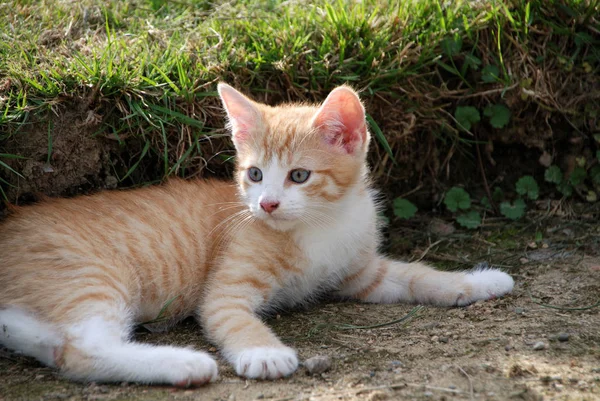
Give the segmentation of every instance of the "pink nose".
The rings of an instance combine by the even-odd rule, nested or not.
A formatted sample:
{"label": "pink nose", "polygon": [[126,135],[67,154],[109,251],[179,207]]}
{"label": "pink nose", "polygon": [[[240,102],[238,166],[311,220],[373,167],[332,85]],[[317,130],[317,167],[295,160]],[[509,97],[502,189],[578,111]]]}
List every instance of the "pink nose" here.
{"label": "pink nose", "polygon": [[271,213],[277,209],[280,203],[277,201],[261,201],[260,204],[261,208],[266,212],[270,214]]}

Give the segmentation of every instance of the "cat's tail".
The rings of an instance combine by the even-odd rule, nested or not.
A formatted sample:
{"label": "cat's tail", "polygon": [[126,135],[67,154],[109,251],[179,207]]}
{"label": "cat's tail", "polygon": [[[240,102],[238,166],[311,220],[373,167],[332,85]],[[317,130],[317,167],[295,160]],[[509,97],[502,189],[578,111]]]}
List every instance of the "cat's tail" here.
{"label": "cat's tail", "polygon": [[32,314],[20,308],[12,306],[4,307],[0,306],[0,344],[12,350],[37,359],[48,366],[55,367],[55,353],[62,347],[64,340],[59,331],[51,325],[40,320]]}

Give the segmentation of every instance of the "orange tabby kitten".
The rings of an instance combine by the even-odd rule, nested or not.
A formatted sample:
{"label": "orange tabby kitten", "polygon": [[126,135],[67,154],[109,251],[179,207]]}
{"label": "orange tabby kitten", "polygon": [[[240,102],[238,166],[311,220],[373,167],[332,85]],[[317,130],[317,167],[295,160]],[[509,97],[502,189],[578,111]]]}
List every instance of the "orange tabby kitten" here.
{"label": "orange tabby kitten", "polygon": [[412,302],[459,306],[511,292],[514,280],[501,271],[440,272],[419,263],[403,263],[378,254],[377,206],[369,182],[366,156],[370,139],[364,109],[355,91],[345,86],[334,89],[320,107],[290,104],[276,107],[255,103],[225,83],[217,87],[227,113],[237,153],[236,185],[217,181],[171,181],[164,186],[126,191],[114,191],[71,199],[57,199],[18,209],[0,226],[0,344],[56,367],[68,377],[81,380],[168,383],[183,386],[206,383],[217,378],[217,364],[208,354],[188,348],[139,344],[129,339],[134,324],[153,319],[167,302],[174,299],[167,309],[173,321],[193,314],[239,375],[249,378],[274,379],[292,374],[299,364],[295,351],[282,343],[260,319],[260,313],[275,307],[291,307],[325,292],[374,303]]}

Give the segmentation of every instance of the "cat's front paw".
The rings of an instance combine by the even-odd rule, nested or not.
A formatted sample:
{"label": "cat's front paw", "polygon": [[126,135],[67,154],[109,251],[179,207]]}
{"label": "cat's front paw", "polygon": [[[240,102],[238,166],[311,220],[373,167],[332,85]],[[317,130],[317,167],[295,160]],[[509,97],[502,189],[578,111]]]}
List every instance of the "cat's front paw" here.
{"label": "cat's front paw", "polygon": [[252,379],[276,379],[290,375],[298,368],[298,360],[294,350],[287,347],[280,348],[270,347],[256,347],[246,349],[239,353],[235,361],[235,368],[238,375]]}
{"label": "cat's front paw", "polygon": [[460,296],[457,300],[457,306],[463,306],[481,300],[491,299],[502,296],[511,292],[515,283],[511,276],[499,270],[493,269],[485,269],[483,270],[477,270],[467,274],[466,279],[467,283],[470,284],[471,288],[470,296]]}
{"label": "cat's front paw", "polygon": [[216,380],[218,373],[217,364],[214,359],[205,353],[184,349],[176,349],[173,353],[172,358],[164,361],[164,364],[160,368],[166,372],[166,381],[178,387],[182,387],[199,386]]}

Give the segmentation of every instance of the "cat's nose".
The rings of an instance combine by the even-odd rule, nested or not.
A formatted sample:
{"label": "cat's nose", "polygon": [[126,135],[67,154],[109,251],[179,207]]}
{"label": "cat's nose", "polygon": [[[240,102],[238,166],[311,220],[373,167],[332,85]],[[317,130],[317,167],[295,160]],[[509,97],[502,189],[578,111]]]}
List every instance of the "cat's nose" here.
{"label": "cat's nose", "polygon": [[261,201],[260,204],[261,208],[266,212],[270,214],[271,213],[277,209],[280,203],[277,201]]}

